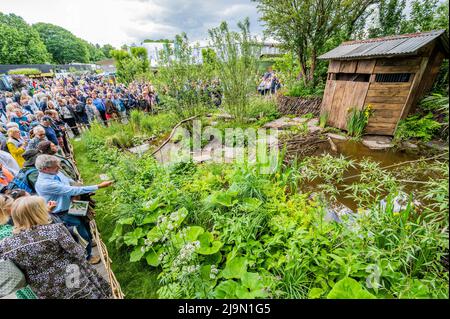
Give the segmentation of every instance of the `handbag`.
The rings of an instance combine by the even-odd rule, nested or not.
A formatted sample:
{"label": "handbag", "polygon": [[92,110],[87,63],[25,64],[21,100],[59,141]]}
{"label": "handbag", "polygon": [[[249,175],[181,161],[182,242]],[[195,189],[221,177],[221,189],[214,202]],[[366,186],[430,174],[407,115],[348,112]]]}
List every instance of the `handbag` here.
{"label": "handbag", "polygon": [[26,287],[26,281],[25,276],[21,270],[15,265],[15,263],[10,260],[0,260],[0,298],[4,297],[22,288]]}

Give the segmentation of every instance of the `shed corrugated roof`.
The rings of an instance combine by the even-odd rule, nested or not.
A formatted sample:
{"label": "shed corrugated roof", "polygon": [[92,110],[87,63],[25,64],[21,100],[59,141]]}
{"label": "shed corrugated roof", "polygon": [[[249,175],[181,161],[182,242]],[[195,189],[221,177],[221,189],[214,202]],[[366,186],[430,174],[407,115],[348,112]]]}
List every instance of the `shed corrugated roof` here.
{"label": "shed corrugated roof", "polygon": [[448,55],[448,37],[445,32],[445,30],[438,30],[429,32],[409,34],[370,39],[358,41],[350,41],[342,43],[341,45],[326,53],[318,57],[320,59],[356,59],[402,55],[412,55],[416,54],[418,50],[439,37],[444,50]]}

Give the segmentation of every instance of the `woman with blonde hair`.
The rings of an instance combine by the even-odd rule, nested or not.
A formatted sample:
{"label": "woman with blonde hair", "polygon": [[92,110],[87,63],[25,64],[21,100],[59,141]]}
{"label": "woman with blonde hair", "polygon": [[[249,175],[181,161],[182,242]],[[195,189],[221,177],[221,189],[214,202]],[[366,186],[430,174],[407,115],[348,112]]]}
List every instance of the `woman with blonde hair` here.
{"label": "woman with blonde hair", "polygon": [[8,149],[10,153],[16,161],[20,168],[22,168],[25,161],[25,160],[22,156],[22,155],[25,151],[26,150],[27,142],[22,139],[21,136],[19,128],[15,127],[12,127],[7,130],[8,139],[6,144]]}
{"label": "woman with blonde hair", "polygon": [[[13,235],[13,229],[11,215],[11,208],[15,200],[9,196],[5,195],[0,195],[0,241],[4,239]],[[36,299],[36,296],[29,286],[19,290],[15,292],[17,299]]]}
{"label": "woman with blonde hair", "polygon": [[12,206],[12,218],[14,225],[13,236],[0,241],[0,258],[10,259],[22,270],[25,275],[27,282],[39,298],[44,299],[98,299],[111,298],[111,288],[106,280],[101,277],[92,265],[87,262],[84,248],[76,243],[65,226],[61,223],[51,223],[49,214],[44,199],[38,196],[28,196],[17,199]]}

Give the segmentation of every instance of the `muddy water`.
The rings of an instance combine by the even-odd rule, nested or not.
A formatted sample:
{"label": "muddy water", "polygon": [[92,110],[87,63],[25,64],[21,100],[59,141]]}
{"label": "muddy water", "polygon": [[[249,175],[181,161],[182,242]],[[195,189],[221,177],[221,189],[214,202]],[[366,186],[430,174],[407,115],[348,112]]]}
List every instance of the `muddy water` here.
{"label": "muddy water", "polygon": [[[337,148],[337,152],[331,151],[328,144],[322,144],[322,148],[315,153],[316,155],[329,153],[334,156],[338,156],[342,155],[357,162],[366,158],[379,163],[380,167],[384,167],[400,163],[419,159],[420,156],[410,153],[399,151],[393,148],[384,150],[372,150],[365,146],[361,142],[351,141],[345,141],[333,140]],[[358,206],[352,199],[345,197],[350,194],[344,191],[344,189],[353,183],[358,181],[358,177],[357,177],[347,179],[336,186],[340,193],[336,200],[353,210],[357,210]],[[324,181],[316,180],[302,187],[303,191],[316,191],[319,184]],[[359,168],[350,168],[344,173],[344,178],[356,175],[360,173]],[[406,185],[405,191],[411,191],[419,186],[412,184],[414,185]],[[416,180],[427,180],[422,176],[417,176]],[[388,194],[380,194],[384,196]]]}

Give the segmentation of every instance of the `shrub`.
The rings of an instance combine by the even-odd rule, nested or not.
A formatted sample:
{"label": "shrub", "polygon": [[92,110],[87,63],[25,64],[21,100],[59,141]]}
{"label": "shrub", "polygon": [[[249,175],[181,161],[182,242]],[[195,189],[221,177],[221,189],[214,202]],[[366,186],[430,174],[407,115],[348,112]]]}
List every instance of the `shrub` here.
{"label": "shrub", "polygon": [[400,121],[397,130],[395,134],[395,139],[400,140],[405,140],[411,138],[416,138],[421,140],[427,142],[431,140],[434,134],[441,126],[441,124],[434,120],[432,113],[428,113],[426,116],[422,117],[419,115],[414,115]]}
{"label": "shrub", "polygon": [[259,97],[255,97],[250,100],[250,105],[249,110],[247,115],[250,117],[258,118],[267,117],[271,118],[276,117],[278,116],[278,112],[276,102],[272,99],[267,99]]}
{"label": "shrub", "polygon": [[8,74],[11,75],[34,75],[41,74],[41,71],[37,69],[33,68],[19,68],[21,69],[16,69],[8,71]]}
{"label": "shrub", "polygon": [[305,85],[303,81],[300,81],[293,83],[293,85],[289,88],[287,90],[286,96],[297,97],[321,97],[323,94],[324,90],[324,86],[322,85],[315,86],[309,85]]}

